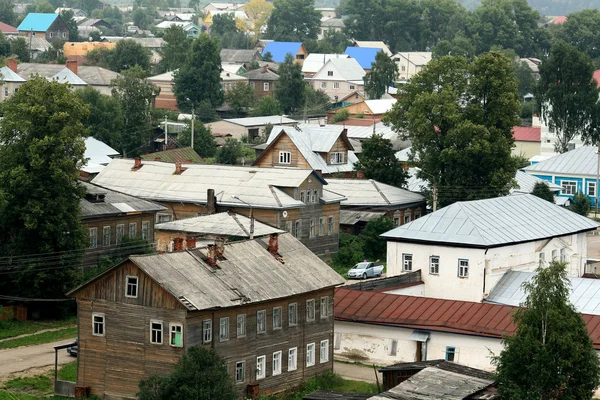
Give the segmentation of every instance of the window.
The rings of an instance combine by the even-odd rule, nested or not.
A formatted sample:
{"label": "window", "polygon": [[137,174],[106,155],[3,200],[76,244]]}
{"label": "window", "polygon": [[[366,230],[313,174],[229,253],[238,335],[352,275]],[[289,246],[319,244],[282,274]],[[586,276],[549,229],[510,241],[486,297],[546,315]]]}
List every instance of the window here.
{"label": "window", "polygon": [[129,223],[128,230],[128,237],[131,238],[135,238],[137,235],[137,223]]}
{"label": "window", "polygon": [[64,38],[66,38],[66,34],[64,31],[62,34],[63,39]]}
{"label": "window", "polygon": [[310,195],[310,203],[314,204],[317,203],[318,193],[317,189],[312,191],[309,191]]}
{"label": "window", "polygon": [[172,221],[172,215],[166,214],[158,214],[158,223],[161,223],[168,222]]}
{"label": "window", "polygon": [[297,238],[301,238],[301,220],[297,220],[296,222],[295,220],[295,232],[294,236]]}
{"label": "window", "polygon": [[562,192],[562,194],[567,195],[572,195],[576,194],[577,188],[577,182],[575,181],[566,181],[566,180],[561,182]]}
{"label": "window", "polygon": [[212,320],[204,320],[203,323],[203,343],[210,343],[212,340]]}
{"label": "window", "polygon": [[244,337],[246,334],[246,315],[244,314],[239,314],[241,315],[237,315],[237,337]]}
{"label": "window", "polygon": [[311,343],[307,345],[306,358],[306,365],[307,367],[316,365],[315,364],[315,343]]}
{"label": "window", "polygon": [[559,250],[555,249],[553,250],[552,251],[552,260],[554,261],[558,261],[558,256],[559,258],[558,251]]}
{"label": "window", "polygon": [[111,228],[110,226],[107,226],[103,227],[103,245],[106,246],[110,246],[111,242]]}
{"label": "window", "polygon": [[596,195],[596,182],[587,182],[587,195],[591,197],[595,197]]}
{"label": "window", "polygon": [[293,326],[297,325],[297,303],[290,303],[288,306],[288,322],[289,326]]}
{"label": "window", "polygon": [[430,259],[430,274],[439,274],[439,270],[440,258],[439,256],[431,256]]}
{"label": "window", "polygon": [[235,378],[236,382],[243,382],[245,379],[245,363],[243,362],[238,362],[236,363]]}
{"label": "window", "polygon": [[142,239],[148,241],[150,237],[150,230],[149,221],[143,221],[142,224],[142,228],[141,226],[142,232],[141,230]]}
{"label": "window", "polygon": [[89,231],[89,248],[97,248],[97,228],[90,228]]}
{"label": "window", "polygon": [[270,83],[268,82],[264,82],[263,85],[263,90],[264,92],[268,92],[270,89]]}
{"label": "window", "polygon": [[315,319],[315,299],[311,299],[306,301],[306,320],[309,321],[314,321]]}
{"label": "window", "polygon": [[321,87],[322,89],[326,89],[327,87],[327,83],[325,82],[321,82]]}
{"label": "window", "polygon": [[332,235],[334,232],[334,220],[333,216],[329,216],[328,219],[328,235]]}
{"label": "window", "polygon": [[566,248],[562,248],[561,250],[560,248],[560,262],[566,262],[567,260]]}
{"label": "window", "polygon": [[266,332],[266,312],[267,311],[263,310],[257,312],[257,333],[262,333]]}
{"label": "window", "polygon": [[293,371],[297,369],[297,348],[290,348],[288,352],[288,371]]}
{"label": "window", "polygon": [[538,258],[538,264],[541,268],[542,267],[545,265],[545,254],[544,252],[540,252]]}
{"label": "window", "polygon": [[320,343],[320,363],[325,363],[329,361],[329,341],[327,340],[322,340]]}
{"label": "window", "polygon": [[311,218],[310,221],[310,227],[309,236],[310,238],[314,238],[315,236],[316,223],[315,218]]}
{"label": "window", "polygon": [[307,191],[303,190],[301,191],[300,192],[300,201],[304,203],[306,202],[306,192]]}
{"label": "window", "polygon": [[329,76],[333,76],[333,71],[327,71],[327,75]]}
{"label": "window", "polygon": [[447,346],[446,349],[445,360],[448,361],[453,362],[455,361],[456,349],[455,347]]}
{"label": "window", "polygon": [[405,271],[412,271],[412,254],[402,254],[402,270]]}
{"label": "window", "polygon": [[229,338],[229,318],[227,317],[222,317],[221,319],[220,317],[219,334],[219,340],[222,341],[227,341]]}
{"label": "window", "polygon": [[105,336],[105,315],[103,314],[98,313],[94,313],[92,314],[93,326],[93,335],[96,336]]}
{"label": "window", "polygon": [[7,87],[5,87],[4,90],[4,96],[7,97],[9,96],[9,91]]}
{"label": "window", "polygon": [[52,38],[53,36],[53,32],[49,32],[49,37]]}
{"label": "window", "polygon": [[406,224],[410,222],[411,222],[411,216],[410,214],[406,215],[405,213],[404,218],[404,224]]}
{"label": "window", "polygon": [[273,366],[272,373],[273,376],[281,374],[282,360],[282,353],[283,352],[280,351],[273,353],[273,361],[272,368]]}
{"label": "window", "polygon": [[282,320],[281,316],[282,312],[282,307],[276,307],[274,308],[273,309],[273,329],[281,329],[282,325]]}
{"label": "window", "polygon": [[266,374],[266,357],[264,356],[257,357],[256,375],[256,379],[261,379],[265,378]]}
{"label": "window", "polygon": [[349,89],[351,90],[355,90],[355,85],[349,85]]}
{"label": "window", "polygon": [[399,218],[397,217],[396,216],[393,220],[394,227],[395,226],[399,226]]}
{"label": "window", "polygon": [[388,353],[386,353],[390,356],[396,356],[397,354],[397,347],[398,341],[393,339],[390,341],[390,345],[388,348]]}
{"label": "window", "polygon": [[401,68],[404,73],[406,70],[406,66],[403,65]]}
{"label": "window", "polygon": [[339,82],[334,82],[333,84],[333,88],[335,89],[339,89],[340,87],[340,86]]}
{"label": "window", "polygon": [[279,163],[282,164],[290,164],[291,162],[291,152],[280,151],[279,154]]}
{"label": "window", "polygon": [[331,153],[330,154],[330,164],[343,164],[345,159],[345,153],[343,152],[333,152]]}
{"label": "window", "polygon": [[321,319],[326,319],[329,315],[329,296],[325,296],[320,298],[320,315]]}
{"label": "window", "polygon": [[465,259],[459,259],[458,272],[458,276],[464,278],[468,277],[469,271],[469,261]]}
{"label": "window", "polygon": [[325,235],[325,219],[324,217],[320,217],[319,220],[319,230],[318,235],[321,236]]}
{"label": "window", "polygon": [[182,347],[183,345],[183,328],[181,324],[171,324],[170,327],[170,345],[176,347]]}
{"label": "window", "polygon": [[285,228],[286,232],[291,233],[292,233],[293,229],[293,221],[285,221]]}
{"label": "window", "polygon": [[125,297],[132,298],[137,298],[138,296],[138,277],[136,276],[126,276],[126,290]]}
{"label": "window", "polygon": [[151,338],[150,342],[153,344],[163,344],[163,326],[162,321],[151,321],[150,326],[150,334]]}

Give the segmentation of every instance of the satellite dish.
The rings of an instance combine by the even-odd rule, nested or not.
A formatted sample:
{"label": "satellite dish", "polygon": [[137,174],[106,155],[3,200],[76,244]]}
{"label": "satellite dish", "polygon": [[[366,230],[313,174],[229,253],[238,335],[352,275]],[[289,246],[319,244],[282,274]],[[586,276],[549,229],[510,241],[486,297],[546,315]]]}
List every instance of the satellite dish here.
{"label": "satellite dish", "polygon": [[284,210],[282,214],[284,218],[287,218],[288,214],[287,211]]}

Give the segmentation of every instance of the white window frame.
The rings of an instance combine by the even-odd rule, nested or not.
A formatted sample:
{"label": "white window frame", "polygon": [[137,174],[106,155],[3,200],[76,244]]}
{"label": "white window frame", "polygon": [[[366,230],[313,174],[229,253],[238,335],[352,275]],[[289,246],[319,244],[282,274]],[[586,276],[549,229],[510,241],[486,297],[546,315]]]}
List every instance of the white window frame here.
{"label": "white window frame", "polygon": [[577,191],[577,181],[569,180],[562,180],[560,184],[561,184],[561,194],[566,195],[575,195]]}
{"label": "white window frame", "polygon": [[[267,332],[267,327],[266,310],[259,310],[261,311],[257,311],[257,325],[256,329],[258,334],[262,334]],[[260,329],[261,327],[261,319],[262,321],[262,328],[264,329]]]}
{"label": "white window frame", "polygon": [[295,221],[294,232],[294,236],[297,238],[301,238],[302,234],[302,225],[301,220],[297,220]]}
{"label": "white window frame", "polygon": [[320,298],[320,317],[321,319],[325,319],[329,317],[329,296],[324,296]]}
{"label": "white window frame", "polygon": [[282,307],[280,306],[278,307],[274,307],[273,310],[272,324],[273,330],[277,330],[282,329]]}
{"label": "white window frame", "polygon": [[221,317],[219,321],[219,341],[221,342],[228,341],[229,339],[229,317]]}
{"label": "white window frame", "polygon": [[333,84],[333,88],[335,89],[339,89],[340,87],[340,83],[338,82],[334,82]]}
{"label": "white window frame", "polygon": [[[184,339],[183,324],[179,323],[170,323],[169,326],[169,342],[170,346],[175,347],[183,347],[184,343]],[[178,344],[173,344],[173,333],[177,334],[177,328],[180,328],[181,338],[181,344],[177,345]]]}
{"label": "white window frame", "polygon": [[412,271],[413,263],[413,255],[408,253],[403,253],[402,256],[402,271]]}
{"label": "white window frame", "polygon": [[[245,381],[245,361],[237,361],[235,365],[235,379],[236,383],[241,383]],[[241,374],[239,373],[238,373],[241,369]],[[240,375],[241,375],[241,379],[240,380]],[[241,368],[240,367],[241,364]]]}
{"label": "white window frame", "polygon": [[305,190],[301,190],[300,193],[300,198],[299,198],[301,202],[306,203],[306,194],[307,194]]}
{"label": "white window frame", "polygon": [[236,318],[236,337],[245,337],[246,335],[246,314],[238,314]]}
{"label": "white window frame", "polygon": [[326,340],[322,340],[320,343],[320,363],[325,363],[329,362],[329,341],[327,338]]}
{"label": "white window frame", "polygon": [[313,191],[313,195],[314,197],[312,199],[314,204],[318,204],[319,202],[319,198],[320,198],[319,194],[319,190],[318,189],[314,189]]}
{"label": "white window frame", "polygon": [[540,252],[538,255],[538,265],[539,267],[543,267],[546,263],[545,256],[545,252]]}
{"label": "white window frame", "polygon": [[561,248],[560,251],[560,262],[562,263],[567,262],[567,255],[566,248]]}
{"label": "white window frame", "polygon": [[270,83],[268,82],[263,82],[263,90],[264,92],[268,92],[270,89]]}
{"label": "white window frame", "polygon": [[[596,197],[596,182],[594,181],[588,181],[587,184],[587,196],[592,197]],[[590,194],[590,192],[593,192],[593,194]]]}
{"label": "white window frame", "polygon": [[315,218],[312,218],[308,221],[310,221],[309,238],[314,238],[316,235],[316,222]]}
{"label": "white window frame", "polygon": [[429,273],[433,275],[439,275],[440,257],[440,256],[433,255],[429,257],[430,261],[430,266]]}
{"label": "white window frame", "polygon": [[148,241],[150,238],[150,222],[148,221],[142,221],[141,225],[141,238],[144,240]]}
{"label": "white window frame", "polygon": [[306,321],[309,322],[315,321],[315,301],[314,299],[310,299],[306,301]]}
{"label": "white window frame", "polygon": [[291,152],[285,151],[279,151],[279,164],[291,164]]}
{"label": "white window frame", "polygon": [[403,220],[404,222],[402,223],[406,224],[411,222],[411,215],[409,214],[405,214]]}
{"label": "white window frame", "polygon": [[173,219],[172,215],[170,214],[157,214],[157,223],[171,222]]}
{"label": "white window frame", "polygon": [[[125,297],[128,298],[136,298],[138,297],[139,289],[139,277],[130,275],[126,275],[125,288]],[[129,290],[131,286],[135,292],[135,294],[129,294]],[[135,283],[130,285],[130,279],[134,279]]]}
{"label": "white window frame", "polygon": [[332,235],[333,234],[335,230],[334,225],[334,217],[332,216],[328,216],[328,235]]}
{"label": "white window frame", "polygon": [[349,85],[349,90],[355,90],[355,85]]}
{"label": "white window frame", "polygon": [[266,376],[266,356],[262,355],[264,356],[257,356],[256,375],[256,379],[264,379]]}
{"label": "white window frame", "polygon": [[315,343],[308,343],[306,349],[306,367],[310,367],[315,365]]}
{"label": "white window frame", "polygon": [[91,228],[89,228],[89,247],[90,249],[94,249],[98,247],[97,244],[98,246],[97,228],[95,227]]}
{"label": "white window frame", "polygon": [[334,71],[327,71],[327,76],[333,76],[334,75]]}
{"label": "white window frame", "polygon": [[[92,335],[95,336],[104,337],[106,334],[106,321],[105,314],[103,313],[92,313]],[[96,322],[96,317],[101,318],[101,321]],[[101,327],[101,333],[100,330],[96,328],[100,328]]]}
{"label": "white window frame", "polygon": [[322,81],[321,84],[321,89],[326,89],[327,87],[327,82]]}
{"label": "white window frame", "polygon": [[345,162],[345,152],[334,152],[330,153],[330,164],[344,164]]}
{"label": "white window frame", "polygon": [[557,249],[553,249],[551,254],[552,256],[552,261],[558,261],[559,255],[559,250]]}
{"label": "white window frame", "polygon": [[458,269],[457,273],[459,278],[468,278],[469,276],[469,260],[467,259],[458,259]]}
{"label": "white window frame", "polygon": [[[150,342],[151,344],[162,345],[163,343],[163,321],[155,320],[151,320],[150,323]],[[158,332],[158,341],[153,340],[154,332]],[[160,325],[160,329],[154,329],[156,328],[152,325]]]}
{"label": "white window frame", "polygon": [[112,230],[111,226],[104,226],[103,229],[103,246],[106,247],[110,246],[111,244],[111,238]]}
{"label": "white window frame", "polygon": [[[444,359],[447,361],[452,362],[457,362],[458,354],[458,348],[455,346],[446,346]],[[449,354],[452,354],[452,360],[449,360]],[[451,348],[451,352],[450,350]]]}
{"label": "white window frame", "polygon": [[297,303],[291,303],[289,304],[288,305],[288,326],[297,326],[298,320],[298,315],[297,310],[298,308]]}
{"label": "white window frame", "polygon": [[325,218],[323,217],[319,217],[319,229],[318,236],[324,236],[325,234]]}
{"label": "white window frame", "polygon": [[135,222],[133,222],[128,224],[128,238],[132,239],[137,237],[137,223]]}
{"label": "white window frame", "polygon": [[213,342],[212,341],[212,320],[210,319],[205,319],[207,320],[203,320],[202,327],[203,336],[202,336],[204,344]]}
{"label": "white window frame", "polygon": [[282,370],[282,351],[278,351],[273,353],[272,364],[272,376],[275,376],[281,374]]}
{"label": "white window frame", "polygon": [[290,348],[288,351],[288,372],[291,371],[295,371],[297,368],[297,347],[293,347],[295,348]]}

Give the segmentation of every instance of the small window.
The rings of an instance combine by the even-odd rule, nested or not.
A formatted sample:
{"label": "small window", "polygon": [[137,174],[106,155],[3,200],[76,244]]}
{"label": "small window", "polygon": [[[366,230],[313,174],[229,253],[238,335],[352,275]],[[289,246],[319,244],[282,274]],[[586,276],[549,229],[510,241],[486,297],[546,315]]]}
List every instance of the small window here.
{"label": "small window", "polygon": [[403,65],[401,68],[401,69],[404,73],[406,70],[406,66]]}
{"label": "small window", "polygon": [[309,321],[314,321],[315,319],[315,299],[311,299],[306,301],[306,320]]}
{"label": "small window", "polygon": [[9,91],[7,87],[5,87],[4,90],[4,96],[7,97],[9,96]]}
{"label": "small window", "polygon": [[430,259],[430,274],[435,274],[435,275],[439,274],[439,270],[440,258],[439,256],[431,256]]}
{"label": "small window", "polygon": [[320,298],[320,315],[321,319],[326,319],[329,315],[329,296],[325,296]]}
{"label": "small window", "polygon": [[395,226],[399,226],[399,221],[400,221],[398,217],[395,217],[393,220],[394,227]]}
{"label": "small window", "polygon": [[89,248],[93,249],[96,248],[97,248],[97,228],[90,228],[89,231]]}
{"label": "small window", "polygon": [[107,247],[111,245],[111,227],[109,226],[104,226],[103,229],[103,246]]}
{"label": "small window", "polygon": [[238,362],[236,363],[236,367],[235,378],[236,382],[244,382],[245,378],[245,364],[242,360],[242,362]]}
{"label": "small window", "polygon": [[325,219],[324,217],[320,217],[319,220],[319,230],[318,235],[321,236],[325,235]]}
{"label": "small window", "polygon": [[297,369],[297,348],[290,348],[288,351],[288,371],[293,371]]}
{"label": "small window", "polygon": [[301,224],[301,220],[297,220],[296,222],[295,220],[295,235],[293,235],[297,238],[301,238],[302,230]]}
{"label": "small window", "polygon": [[52,38],[53,38],[53,32],[49,32],[49,37]]}
{"label": "small window", "polygon": [[411,222],[411,215],[409,214],[405,214],[404,217],[404,224],[406,224],[410,222]]}
{"label": "small window", "polygon": [[412,254],[402,254],[402,270],[405,271],[412,271],[412,267],[413,261]]}
{"label": "small window", "polygon": [[306,202],[306,192],[305,190],[301,190],[300,193],[300,201],[304,203]]}
{"label": "small window", "polygon": [[349,89],[351,90],[355,90],[355,85],[349,85]]}
{"label": "small window", "polygon": [[561,189],[562,194],[567,195],[572,195],[576,194],[577,190],[577,182],[575,181],[571,181],[563,180],[562,182],[561,180],[561,185],[562,191]]}
{"label": "small window", "polygon": [[162,321],[151,321],[150,328],[150,334],[151,338],[150,342],[153,344],[163,344],[163,325]]}
{"label": "small window", "polygon": [[319,203],[319,198],[320,198],[319,194],[319,190],[318,189],[314,189],[313,192],[313,203],[315,204]]}
{"label": "small window", "polygon": [[454,362],[456,357],[456,349],[455,347],[447,346],[446,349],[445,360],[447,361]]}
{"label": "small window", "polygon": [[257,333],[265,333],[266,331],[266,310],[262,310],[257,312]]}
{"label": "small window", "polygon": [[290,303],[288,306],[288,322],[289,326],[296,326],[297,324],[297,303]]}
{"label": "small window", "polygon": [[329,76],[333,76],[333,71],[327,71],[327,75]]}
{"label": "small window", "polygon": [[330,154],[330,164],[344,164],[345,162],[345,153],[343,152],[333,152],[331,153]]}
{"label": "small window", "polygon": [[293,232],[293,221],[285,221],[285,228],[286,232],[291,233]]}
{"label": "small window", "polygon": [[333,216],[329,216],[328,219],[328,235],[332,235],[334,232],[334,220]]}
{"label": "small window", "polygon": [[281,374],[282,366],[282,351],[278,351],[273,353],[272,375],[274,376],[277,375]]}
{"label": "small window", "polygon": [[62,35],[63,38],[66,38],[66,32],[63,32]]}
{"label": "small window", "polygon": [[219,340],[221,341],[225,341],[229,340],[229,318],[227,317],[222,317],[221,319],[220,317],[219,334]]}
{"label": "small window", "polygon": [[136,238],[137,234],[137,223],[129,223],[128,237],[131,238]]}
{"label": "small window", "polygon": [[266,357],[264,356],[257,357],[256,380],[257,379],[262,379],[266,377]]}
{"label": "small window", "polygon": [[282,164],[290,164],[291,162],[291,152],[281,151],[279,153],[279,163]]}
{"label": "small window", "polygon": [[314,366],[315,364],[315,343],[311,343],[307,345],[306,358],[306,365],[307,367]]}
{"label": "small window", "polygon": [[183,345],[183,326],[180,324],[171,324],[170,327],[170,345],[176,347],[182,347]]}
{"label": "small window", "polygon": [[545,264],[545,254],[544,252],[540,252],[538,256],[538,263],[539,267],[543,267]]}
{"label": "small window", "polygon": [[244,337],[246,334],[246,315],[244,314],[239,314],[241,315],[237,315],[237,337]]}
{"label": "small window", "polygon": [[210,343],[212,340],[212,320],[204,320],[203,323],[203,343]]}
{"label": "small window", "polygon": [[172,215],[168,214],[158,214],[158,223],[163,223],[172,221]]}
{"label": "small window", "polygon": [[100,313],[94,313],[92,314],[93,324],[93,335],[96,336],[105,336],[105,315]]}
{"label": "small window", "polygon": [[464,278],[468,277],[469,273],[469,261],[465,259],[459,259],[458,276],[462,278]]}
{"label": "small window", "polygon": [[143,221],[142,224],[142,232],[141,230],[142,239],[148,241],[150,238],[150,225],[149,221]]}
{"label": "small window", "polygon": [[309,236],[310,238],[314,238],[315,236],[316,223],[315,218],[311,218],[310,221],[310,225]]}
{"label": "small window", "polygon": [[276,307],[274,308],[273,309],[273,329],[281,329],[282,325],[282,317],[281,319],[282,311],[282,307]]}
{"label": "small window", "polygon": [[320,363],[325,363],[329,361],[329,340],[324,340],[320,342]]}
{"label": "small window", "polygon": [[552,250],[552,261],[558,261],[559,257],[559,251],[557,249],[553,249],[555,250]]}
{"label": "small window", "polygon": [[136,276],[127,276],[126,279],[126,290],[125,297],[132,298],[137,298],[138,296],[138,277]]}
{"label": "small window", "polygon": [[333,88],[335,89],[339,89],[340,87],[340,86],[339,82],[334,82],[333,84]]}
{"label": "small window", "polygon": [[561,250],[560,248],[560,262],[562,263],[567,262],[567,257],[566,248],[562,248]]}
{"label": "small window", "polygon": [[591,197],[595,197],[596,195],[596,182],[587,182],[587,195]]}
{"label": "small window", "polygon": [[388,353],[386,353],[390,356],[396,356],[397,354],[397,349],[398,341],[393,339],[390,341],[390,345],[388,349]]}
{"label": "small window", "polygon": [[263,90],[264,92],[268,92],[270,89],[270,83],[268,82],[264,82],[263,85]]}
{"label": "small window", "polygon": [[322,89],[326,89],[327,87],[327,82],[321,82],[321,87]]}

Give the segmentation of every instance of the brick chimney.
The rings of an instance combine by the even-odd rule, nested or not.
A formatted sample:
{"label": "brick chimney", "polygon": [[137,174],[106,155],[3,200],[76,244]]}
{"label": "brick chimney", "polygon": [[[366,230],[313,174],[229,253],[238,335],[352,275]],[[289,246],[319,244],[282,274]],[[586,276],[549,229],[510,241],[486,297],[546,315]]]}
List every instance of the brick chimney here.
{"label": "brick chimney", "polygon": [[161,161],[161,157],[154,157],[154,161]]}
{"label": "brick chimney", "polygon": [[11,70],[16,73],[17,73],[17,59],[13,57],[14,58],[10,58],[6,59],[6,66]]}
{"label": "brick chimney", "polygon": [[360,171],[358,171],[357,174],[357,179],[365,179],[365,177],[364,172]]}
{"label": "brick chimney", "polygon": [[223,258],[224,256],[224,249],[225,239],[222,237],[217,237],[215,241],[215,253],[216,259]]}
{"label": "brick chimney", "polygon": [[70,70],[76,75],[78,75],[78,64],[77,60],[67,60],[66,65],[66,67]]}
{"label": "brick chimney", "polygon": [[216,200],[215,196],[214,189],[208,189],[207,192],[207,204],[206,206],[208,215],[209,214],[214,214],[216,211]]}
{"label": "brick chimney", "polygon": [[183,238],[174,238],[173,241],[173,251],[180,251],[184,249],[184,242]]}
{"label": "brick chimney", "polygon": [[141,158],[137,157],[134,160],[134,166],[132,168],[133,171],[140,169],[143,165],[141,161]]}
{"label": "brick chimney", "polygon": [[269,240],[267,249],[270,253],[274,255],[278,255],[278,235],[279,234],[275,233],[269,235]]}
{"label": "brick chimney", "polygon": [[188,249],[194,249],[196,246],[196,238],[194,237],[187,237],[186,240],[186,246],[184,246]]}
{"label": "brick chimney", "polygon": [[209,244],[207,247],[207,253],[206,260],[208,264],[214,267],[216,266],[216,261],[217,261],[216,257],[215,246],[214,244]]}
{"label": "brick chimney", "polygon": [[178,175],[182,175],[180,174],[188,168],[182,168],[182,163],[178,161],[178,162],[175,163],[175,170],[174,174]]}
{"label": "brick chimney", "polygon": [[268,69],[268,64],[265,64],[263,67],[263,73],[267,73]]}

